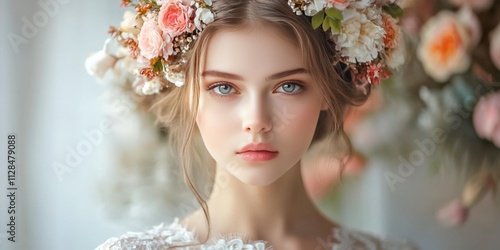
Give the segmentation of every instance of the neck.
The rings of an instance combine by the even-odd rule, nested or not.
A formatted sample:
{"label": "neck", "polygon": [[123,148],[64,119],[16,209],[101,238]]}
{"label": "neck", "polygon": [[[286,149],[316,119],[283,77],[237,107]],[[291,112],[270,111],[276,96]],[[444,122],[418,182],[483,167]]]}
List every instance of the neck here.
{"label": "neck", "polygon": [[258,239],[268,238],[271,234],[276,237],[297,234],[306,230],[314,231],[314,227],[318,228],[325,225],[326,220],[318,211],[306,192],[302,179],[300,161],[295,166],[279,179],[273,183],[263,187],[253,186],[243,183],[218,166],[213,192],[207,203],[211,220],[212,235],[235,233],[243,233],[246,237]]}

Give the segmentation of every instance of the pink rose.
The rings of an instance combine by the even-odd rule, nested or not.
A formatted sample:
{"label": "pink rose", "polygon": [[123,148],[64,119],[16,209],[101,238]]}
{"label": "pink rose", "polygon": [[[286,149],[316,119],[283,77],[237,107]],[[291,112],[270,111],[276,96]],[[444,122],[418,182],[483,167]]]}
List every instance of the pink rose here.
{"label": "pink rose", "polygon": [[140,54],[146,58],[151,59],[157,57],[161,55],[163,49],[163,45],[164,41],[162,36],[162,32],[154,19],[147,19],[144,23],[140,32],[138,36],[138,45],[140,50]]}
{"label": "pink rose", "polygon": [[443,225],[449,227],[454,227],[463,224],[466,220],[468,216],[469,210],[459,201],[452,201],[444,207],[439,210],[437,214],[437,218],[441,223]]}
{"label": "pink rose", "polygon": [[475,129],[479,137],[492,141],[496,146],[500,148],[500,92],[495,92],[482,97],[476,105],[473,115],[473,121]]}
{"label": "pink rose", "polygon": [[331,5],[339,10],[344,10],[349,5],[350,1],[351,0],[328,0],[328,4]]}
{"label": "pink rose", "polygon": [[492,31],[490,38],[490,56],[496,68],[500,70],[500,24],[497,24],[496,28]]}
{"label": "pink rose", "polygon": [[167,34],[164,33],[163,36],[164,45],[163,48],[163,56],[166,58],[168,58],[168,56],[172,55],[174,51],[173,48],[172,38]]}
{"label": "pink rose", "polygon": [[191,18],[193,11],[191,7],[180,0],[171,0],[169,1],[165,1],[161,7],[158,18],[158,23],[161,30],[166,33],[171,37],[177,36],[185,32],[191,32],[194,30],[195,26]]}

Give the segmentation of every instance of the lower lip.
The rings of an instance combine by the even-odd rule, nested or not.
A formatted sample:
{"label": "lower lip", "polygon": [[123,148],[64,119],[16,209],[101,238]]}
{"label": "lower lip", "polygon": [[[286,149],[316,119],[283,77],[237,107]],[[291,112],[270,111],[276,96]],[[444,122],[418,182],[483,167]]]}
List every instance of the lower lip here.
{"label": "lower lip", "polygon": [[255,162],[262,161],[266,161],[270,160],[274,158],[278,155],[278,152],[260,151],[249,151],[245,152],[236,154],[241,158],[246,161]]}

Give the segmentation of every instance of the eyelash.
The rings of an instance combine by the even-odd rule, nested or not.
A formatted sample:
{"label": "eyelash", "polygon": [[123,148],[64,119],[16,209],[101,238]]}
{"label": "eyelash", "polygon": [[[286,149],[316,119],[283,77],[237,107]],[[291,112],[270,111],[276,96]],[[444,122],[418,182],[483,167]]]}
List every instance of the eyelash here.
{"label": "eyelash", "polygon": [[[216,87],[223,86],[228,86],[234,89],[236,88],[233,85],[226,82],[218,82],[220,83],[215,83],[209,86],[208,85],[207,91],[208,91],[214,96],[220,98],[226,98],[230,96],[230,94],[226,94],[222,95],[215,92],[214,90]],[[286,84],[293,84],[299,87],[298,91],[293,93],[279,92],[289,96],[297,95],[305,90],[305,86],[298,81],[286,81],[281,83],[277,89],[281,87]]]}

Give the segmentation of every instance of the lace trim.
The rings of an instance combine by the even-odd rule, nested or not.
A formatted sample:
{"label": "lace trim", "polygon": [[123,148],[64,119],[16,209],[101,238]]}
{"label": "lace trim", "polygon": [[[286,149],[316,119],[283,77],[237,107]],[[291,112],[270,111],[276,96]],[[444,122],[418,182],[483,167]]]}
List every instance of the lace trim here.
{"label": "lace trim", "polygon": [[[139,250],[165,249],[173,245],[196,244],[194,233],[188,230],[179,224],[179,220],[177,217],[172,224],[168,225],[162,223],[144,232],[129,232],[119,237],[114,237],[109,239],[95,249],[97,250],[126,250],[130,249]],[[332,230],[332,237],[320,242],[318,241],[322,249],[343,250],[350,250],[354,249],[365,250],[416,250],[419,248],[414,244],[407,241],[373,236],[365,233],[348,230],[344,228],[336,228]],[[268,250],[273,248],[267,245],[267,241],[256,241],[250,242],[241,235],[233,234],[235,235],[220,236],[220,239],[204,245],[196,245],[196,248],[192,247],[187,247],[175,248],[179,250],[197,249],[206,250]],[[336,245],[332,242],[338,242]]]}

